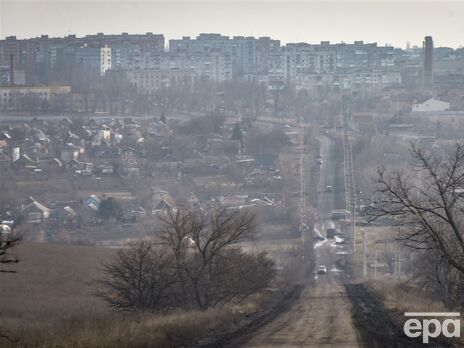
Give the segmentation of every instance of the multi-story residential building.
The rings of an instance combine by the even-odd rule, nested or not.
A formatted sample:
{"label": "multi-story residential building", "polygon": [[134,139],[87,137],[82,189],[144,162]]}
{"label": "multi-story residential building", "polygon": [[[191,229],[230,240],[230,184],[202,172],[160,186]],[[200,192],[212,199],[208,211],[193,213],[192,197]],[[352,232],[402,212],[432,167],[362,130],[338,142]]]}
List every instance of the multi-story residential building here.
{"label": "multi-story residential building", "polygon": [[297,89],[301,89],[312,90],[318,88],[332,88],[358,90],[381,88],[390,85],[401,84],[401,75],[399,72],[391,71],[377,71],[365,71],[325,74],[320,74],[300,75],[296,77],[294,81]]}
{"label": "multi-story residential building", "polygon": [[128,71],[128,78],[134,85],[139,92],[146,93],[152,93],[159,89],[174,86],[185,86],[190,88],[193,84],[195,76],[195,71],[190,69],[156,69],[150,70],[147,69],[143,70],[136,70]]}
{"label": "multi-story residential building", "polygon": [[58,95],[65,95],[71,93],[71,86],[7,86],[5,87],[0,87],[0,109],[17,109],[23,98],[29,95],[37,97],[36,101],[37,100],[40,102],[46,101],[48,102],[52,101]]}
{"label": "multi-story residential building", "polygon": [[79,47],[75,49],[74,53],[75,63],[78,66],[87,68],[92,69],[100,73],[101,69],[101,47],[94,47],[82,46],[84,47]]}
{"label": "multi-story residential building", "polygon": [[100,49],[100,70],[101,76],[104,76],[107,70],[110,70],[112,67],[112,52],[111,48],[106,45]]}
{"label": "multi-story residential building", "polygon": [[188,37],[183,37],[182,39],[170,40],[169,45],[169,51],[171,55],[191,57],[205,57],[213,54],[217,59],[218,55],[223,54],[226,61],[229,56],[232,70],[232,76],[248,74],[263,73],[268,71],[270,56],[273,52],[277,52],[280,48],[280,42],[266,37],[259,38],[238,36],[231,38],[217,34],[200,34],[195,40]]}
{"label": "multi-story residential building", "polygon": [[0,66],[8,67],[9,71],[8,84],[18,84],[33,83],[35,79],[36,65],[35,66],[36,46],[34,42],[27,40],[19,40],[14,36],[10,36],[0,42]]}
{"label": "multi-story residential building", "polygon": [[[106,35],[101,33],[80,38],[73,34],[62,38],[50,38],[46,35],[26,40],[19,40],[13,36],[0,41],[0,67],[6,67],[13,72],[8,74],[7,84],[27,84],[50,83],[58,76],[62,79],[69,79],[70,71],[75,64],[95,69],[96,73],[101,74],[109,68],[109,60],[114,58],[109,58],[109,51],[112,47],[131,46],[137,48],[128,50],[130,56],[121,58],[124,69],[129,67],[124,64],[127,60],[136,68],[142,68],[152,66],[152,58],[164,54],[164,36],[151,33],[147,33],[143,35],[133,35],[126,33],[118,35]],[[9,81],[16,76],[25,76],[24,81]],[[102,54],[105,57],[103,67],[101,63]],[[119,68],[117,64],[110,67]],[[139,63],[144,60],[149,63]],[[132,55],[135,59],[130,59]],[[104,51],[100,50],[106,47]]]}
{"label": "multi-story residential building", "polygon": [[230,80],[232,77],[232,69],[231,58],[229,54],[225,53],[213,53],[208,55],[202,56],[198,56],[191,68],[195,71],[196,75],[200,76],[213,81],[221,81]]}
{"label": "multi-story residential building", "polygon": [[256,42],[256,74],[264,74],[268,73],[271,60],[271,58],[275,53],[280,52],[281,48],[280,40],[274,40],[268,37],[260,37]]}
{"label": "multi-story residential building", "polygon": [[[141,90],[152,90],[158,86],[168,85],[172,79],[177,80],[178,76],[194,76],[215,81],[224,81],[237,76],[244,76],[248,79],[270,84],[274,81],[295,83],[298,87],[320,85],[329,80],[329,85],[365,85],[383,83],[388,80],[397,81],[397,71],[404,73],[404,61],[410,61],[390,46],[379,46],[375,43],[365,43],[359,40],[351,44],[344,43],[332,44],[326,40],[318,44],[291,43],[282,47],[280,41],[265,37],[256,38],[240,36],[230,37],[217,34],[202,33],[195,38],[186,37],[169,41],[169,52],[165,52],[164,36],[147,33],[143,35],[133,35],[126,33],[118,35],[97,34],[83,37],[69,35],[63,38],[50,38],[46,35],[28,40],[17,40],[14,36],[0,41],[0,84],[38,84],[69,83],[75,75],[75,69],[81,67],[92,70],[100,76],[105,76],[108,71],[128,72]],[[384,74],[380,79],[377,72]],[[360,72],[360,77],[355,76]]]}
{"label": "multi-story residential building", "polygon": [[318,47],[308,44],[301,43],[297,44],[286,44],[284,54],[287,67],[286,71],[287,73],[287,79],[294,80],[298,75],[312,74],[333,73],[336,69],[336,53],[330,50],[318,50]]}

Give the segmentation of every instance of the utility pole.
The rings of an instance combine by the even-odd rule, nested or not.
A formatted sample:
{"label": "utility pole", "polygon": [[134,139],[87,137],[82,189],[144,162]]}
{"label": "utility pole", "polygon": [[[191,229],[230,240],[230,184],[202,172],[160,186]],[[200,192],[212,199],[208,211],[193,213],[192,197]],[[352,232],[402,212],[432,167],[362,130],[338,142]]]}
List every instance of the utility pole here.
{"label": "utility pole", "polygon": [[365,281],[367,278],[367,261],[366,242],[366,231],[363,229],[361,229],[362,237],[363,255],[363,277]]}
{"label": "utility pole", "polygon": [[395,262],[395,272],[399,280],[401,277],[401,264],[404,260],[405,259],[401,259],[401,253],[400,253],[396,251],[395,254],[395,258],[391,261]]}
{"label": "utility pole", "polygon": [[306,237],[307,239],[308,228],[306,216],[306,208],[305,185],[305,181],[304,154],[304,129],[302,126],[301,114],[298,119],[300,134],[299,155],[300,175],[300,192],[299,215],[299,230],[301,237],[301,241],[303,256],[303,260],[304,278],[306,278],[307,270],[307,264],[308,260],[307,256],[307,244]]}
{"label": "utility pole", "polygon": [[350,98],[348,94],[344,95],[342,100],[343,116],[343,129],[344,169],[344,174],[346,210],[350,211],[351,229],[351,234],[352,252],[354,255],[356,250],[355,233],[355,204],[356,206],[355,197],[355,187],[354,174],[352,150],[351,138],[349,122],[350,116]]}

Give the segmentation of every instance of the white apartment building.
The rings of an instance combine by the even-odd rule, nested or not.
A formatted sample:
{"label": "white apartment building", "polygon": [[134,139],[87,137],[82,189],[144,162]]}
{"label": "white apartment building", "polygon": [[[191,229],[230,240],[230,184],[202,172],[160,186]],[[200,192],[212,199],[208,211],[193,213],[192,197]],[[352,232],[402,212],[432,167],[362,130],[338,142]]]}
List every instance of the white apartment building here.
{"label": "white apartment building", "polygon": [[358,90],[378,88],[382,88],[389,85],[401,83],[401,75],[399,72],[389,71],[373,71],[369,72],[366,72],[324,74],[300,75],[295,78],[294,81],[297,89],[302,89],[311,90],[323,87]]}
{"label": "white apartment building", "polygon": [[100,70],[101,76],[104,76],[107,70],[110,70],[112,67],[112,49],[106,45],[100,49]]}

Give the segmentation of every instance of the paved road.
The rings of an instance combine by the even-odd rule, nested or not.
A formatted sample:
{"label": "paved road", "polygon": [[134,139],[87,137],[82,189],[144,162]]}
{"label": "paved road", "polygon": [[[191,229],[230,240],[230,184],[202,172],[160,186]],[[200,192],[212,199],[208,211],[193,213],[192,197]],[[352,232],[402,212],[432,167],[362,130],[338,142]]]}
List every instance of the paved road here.
{"label": "paved road", "polygon": [[[339,257],[336,253],[338,249],[334,239],[325,239],[314,244],[317,265],[325,265],[328,270],[327,274],[315,275],[315,281],[305,289],[296,303],[287,311],[255,332],[243,347],[283,347],[287,348],[296,347],[360,347],[360,339],[351,317],[352,308],[345,291],[343,284],[346,279],[343,273],[336,268],[336,263]],[[322,165],[319,186],[318,209],[319,220],[316,227],[322,235],[325,235],[325,228],[330,222],[330,213],[335,208],[344,207],[343,194],[343,186],[342,174],[337,170],[335,144],[329,137],[321,136]],[[324,192],[327,185],[333,186],[333,192]]]}

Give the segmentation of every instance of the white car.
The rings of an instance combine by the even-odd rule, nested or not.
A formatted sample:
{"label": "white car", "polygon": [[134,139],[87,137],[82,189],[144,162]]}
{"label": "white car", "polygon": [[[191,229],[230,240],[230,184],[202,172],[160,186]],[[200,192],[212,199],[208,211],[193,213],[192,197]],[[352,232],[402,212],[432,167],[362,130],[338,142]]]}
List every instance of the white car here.
{"label": "white car", "polygon": [[318,268],[317,273],[320,274],[325,274],[327,273],[327,269],[326,266],[322,265],[321,264]]}

